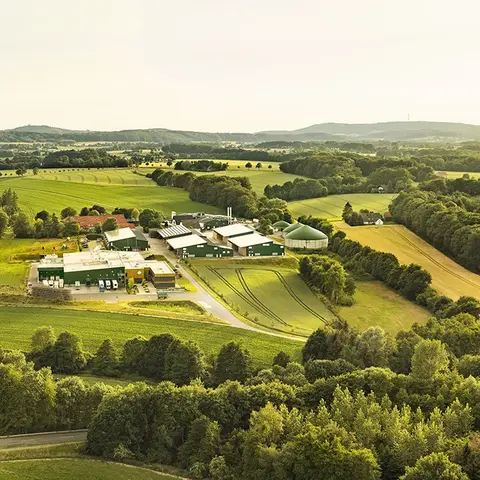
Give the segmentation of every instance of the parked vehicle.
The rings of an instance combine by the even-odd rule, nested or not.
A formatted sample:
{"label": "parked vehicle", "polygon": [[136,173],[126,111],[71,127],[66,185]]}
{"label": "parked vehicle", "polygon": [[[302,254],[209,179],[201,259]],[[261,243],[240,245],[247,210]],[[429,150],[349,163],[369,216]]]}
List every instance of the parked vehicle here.
{"label": "parked vehicle", "polygon": [[118,281],[116,280],[112,280],[112,286],[113,290],[118,290]]}
{"label": "parked vehicle", "polygon": [[99,290],[100,292],[104,292],[105,290],[105,284],[103,280],[99,280]]}
{"label": "parked vehicle", "polygon": [[157,290],[157,298],[160,299],[164,299],[168,298],[168,292],[163,291],[159,290]]}
{"label": "parked vehicle", "polygon": [[48,281],[48,284],[51,288],[52,286],[53,288],[54,282],[52,279]]}
{"label": "parked vehicle", "polygon": [[80,290],[80,281],[75,281],[75,288],[76,290]]}
{"label": "parked vehicle", "polygon": [[110,280],[106,280],[105,282],[106,288],[106,290],[111,290],[112,284],[111,286],[111,282]]}
{"label": "parked vehicle", "polygon": [[55,288],[59,288],[59,281],[55,280],[53,286]]}
{"label": "parked vehicle", "polygon": [[64,281],[65,280],[61,279],[59,281],[59,288],[64,288]]}

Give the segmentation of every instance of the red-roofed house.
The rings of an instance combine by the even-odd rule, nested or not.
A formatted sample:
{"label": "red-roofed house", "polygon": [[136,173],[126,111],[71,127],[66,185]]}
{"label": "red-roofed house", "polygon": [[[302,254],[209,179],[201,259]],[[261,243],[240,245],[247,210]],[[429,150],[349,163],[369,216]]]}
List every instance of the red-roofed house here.
{"label": "red-roofed house", "polygon": [[110,218],[114,218],[117,222],[119,228],[130,228],[134,229],[135,225],[128,222],[123,214],[105,214],[107,215],[87,216],[80,216],[70,217],[68,221],[79,223],[81,231],[93,231],[96,224],[103,224],[106,220]]}

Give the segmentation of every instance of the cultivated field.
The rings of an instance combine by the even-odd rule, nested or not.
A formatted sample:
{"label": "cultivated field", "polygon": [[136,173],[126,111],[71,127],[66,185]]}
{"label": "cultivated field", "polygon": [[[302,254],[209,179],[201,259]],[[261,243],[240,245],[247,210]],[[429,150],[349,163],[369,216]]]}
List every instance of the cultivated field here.
{"label": "cultivated field", "polygon": [[154,170],[151,168],[147,169],[141,174],[134,174],[131,168],[126,169],[104,169],[100,170],[94,169],[58,169],[40,170],[39,174],[33,178],[46,180],[65,181],[77,183],[102,184],[113,185],[130,185],[134,186],[143,185],[152,185],[152,180],[145,177],[145,174]]}
{"label": "cultivated field", "polygon": [[[118,207],[154,208],[169,216],[172,210],[179,212],[199,211],[213,213],[219,213],[220,209],[189,200],[187,192],[182,189],[156,186],[150,179],[148,185],[118,185],[83,183],[77,183],[60,180],[47,180],[35,177],[15,178],[8,178],[2,177],[0,181],[0,192],[11,187],[18,194],[21,207],[32,214],[44,209],[50,212],[60,213],[63,208],[70,206],[78,210],[85,206],[99,204],[111,210]],[[143,177],[137,176],[141,181]]]}
{"label": "cultivated field", "polygon": [[325,197],[289,202],[289,207],[295,219],[302,215],[309,215],[331,219],[340,219],[344,206],[349,201],[354,210],[368,209],[382,214],[386,212],[391,201],[395,194],[346,194],[342,195],[332,195]]}
{"label": "cultivated field", "polygon": [[350,227],[343,222],[337,222],[336,228],[345,231],[348,237],[377,250],[395,254],[400,262],[404,264],[416,263],[429,271],[432,276],[432,286],[439,292],[456,300],[461,296],[472,296],[480,299],[480,276],[469,271],[459,265],[403,226],[395,225]]}
{"label": "cultivated field", "polygon": [[193,263],[199,274],[213,290],[220,294],[229,305],[255,323],[262,327],[301,336],[308,336],[312,331],[325,325],[335,318],[333,314],[312,292],[301,278],[296,270],[267,264],[263,265],[206,261],[198,260]]}
{"label": "cultivated field", "polygon": [[351,325],[357,327],[361,332],[372,326],[378,326],[382,328],[386,331],[395,334],[401,330],[408,330],[414,323],[425,324],[430,316],[428,311],[401,296],[393,290],[388,288],[382,283],[378,281],[356,281],[357,288],[355,294],[355,305],[348,307],[340,307],[338,311],[340,317],[344,319]]}
{"label": "cultivated field", "polygon": [[45,479],[66,480],[80,479],[87,480],[171,480],[173,476],[169,476],[142,468],[116,463],[84,458],[47,458],[43,459],[0,461],[0,480],[21,480],[30,479],[41,480]]}
{"label": "cultivated field", "polygon": [[[25,282],[28,265],[25,261],[31,259],[35,259],[42,254],[51,254],[55,253],[60,254],[68,252],[74,252],[78,250],[77,244],[76,240],[67,241],[66,239],[12,239],[8,240],[4,239],[0,239],[0,293],[5,286],[20,290],[20,288]],[[62,250],[63,244],[67,245],[67,250]]]}
{"label": "cultivated field", "polygon": [[37,327],[44,325],[52,326],[57,334],[67,330],[77,334],[82,338],[86,349],[94,353],[103,340],[110,338],[120,347],[127,339],[140,335],[147,337],[163,333],[170,333],[182,339],[195,341],[206,354],[217,353],[222,345],[231,341],[242,342],[250,351],[257,367],[265,367],[271,364],[273,357],[282,350],[299,360],[301,342],[277,337],[227,326],[159,317],[62,309],[1,306],[0,311],[0,329],[2,333],[1,348],[29,350],[31,336]]}

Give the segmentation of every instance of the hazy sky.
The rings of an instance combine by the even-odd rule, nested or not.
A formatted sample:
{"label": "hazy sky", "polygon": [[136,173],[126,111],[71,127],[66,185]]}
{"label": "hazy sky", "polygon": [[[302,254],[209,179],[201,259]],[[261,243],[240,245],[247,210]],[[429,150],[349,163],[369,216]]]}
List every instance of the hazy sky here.
{"label": "hazy sky", "polygon": [[416,120],[459,121],[480,124],[479,5],[476,0],[167,0],[12,0],[2,2],[0,37],[0,129],[27,124],[45,124],[77,129],[105,130],[158,127],[213,131],[256,131],[264,129],[293,129],[321,122],[368,122],[411,119]]}

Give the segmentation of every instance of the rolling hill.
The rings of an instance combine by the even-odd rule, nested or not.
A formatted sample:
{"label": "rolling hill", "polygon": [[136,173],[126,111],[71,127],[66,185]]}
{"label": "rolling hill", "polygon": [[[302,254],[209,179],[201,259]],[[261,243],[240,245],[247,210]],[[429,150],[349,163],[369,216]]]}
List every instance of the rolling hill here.
{"label": "rolling hill", "polygon": [[480,140],[480,126],[468,124],[447,122],[418,122],[387,122],[368,124],[326,123],[317,124],[291,131],[263,131],[254,133],[204,132],[173,130],[162,128],[124,130],[116,131],[84,131],[70,130],[42,125],[31,125],[0,131],[0,142],[57,141],[65,140],[78,141],[150,142],[160,143],[219,142],[257,143],[268,141],[294,141],[363,140],[412,141],[416,140],[431,141],[453,141]]}

